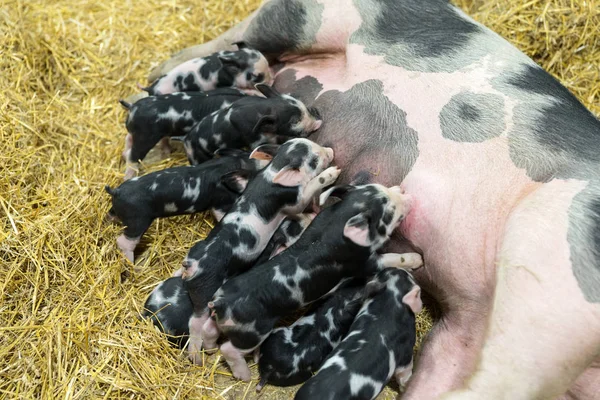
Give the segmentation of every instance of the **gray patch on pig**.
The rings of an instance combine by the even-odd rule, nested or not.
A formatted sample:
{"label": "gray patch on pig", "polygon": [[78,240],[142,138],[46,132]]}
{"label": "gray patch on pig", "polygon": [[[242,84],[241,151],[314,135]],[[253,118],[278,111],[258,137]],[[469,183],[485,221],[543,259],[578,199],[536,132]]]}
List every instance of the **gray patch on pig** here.
{"label": "gray patch on pig", "polygon": [[484,94],[467,91],[462,91],[452,97],[448,103],[443,107],[440,113],[440,124],[443,136],[448,139],[460,142],[478,143],[499,136],[504,130],[506,125],[504,119],[504,99],[499,95],[487,93]]}
{"label": "gray patch on pig", "polygon": [[301,101],[306,105],[311,107],[319,93],[323,90],[323,85],[315,78],[311,76],[306,76],[296,81],[296,69],[288,69],[283,71],[276,76],[273,86],[282,94],[288,94],[295,98],[299,99]]}
{"label": "gray patch on pig", "polygon": [[323,115],[323,125],[319,130],[312,134],[310,138],[320,144],[333,146],[335,153],[335,163],[344,166],[339,182],[349,182],[359,172],[363,175],[369,172],[373,181],[386,185],[399,184],[412,168],[418,156],[418,133],[408,126],[405,112],[392,103],[383,93],[383,83],[378,80],[369,80],[355,85],[346,92],[331,90],[320,95],[313,104]]}
{"label": "gray patch on pig", "polygon": [[450,72],[455,71],[478,60],[493,50],[493,45],[502,39],[473,21],[458,9],[444,0],[354,0],[355,5],[361,16],[362,22],[359,28],[350,36],[350,43],[365,45],[365,53],[373,55],[383,55],[386,63],[415,71],[430,72]]}
{"label": "gray patch on pig", "polygon": [[600,303],[600,180],[589,182],[587,187],[574,197],[569,212],[569,225],[567,239],[570,245],[570,257],[574,275],[585,298],[589,302]]}
{"label": "gray patch on pig", "polygon": [[322,24],[322,13],[324,6],[315,0],[274,0],[265,4],[257,15],[250,23],[244,35],[244,41],[254,48],[266,54],[280,54],[286,51],[309,49],[316,40],[316,34]]}
{"label": "gray patch on pig", "polygon": [[522,64],[518,71],[500,76],[492,81],[495,88],[518,102],[513,111],[513,129],[508,133],[510,157],[517,168],[523,168],[531,179],[538,182],[547,182],[555,178],[588,180],[600,178],[600,122],[570,92],[548,73],[538,66]]}

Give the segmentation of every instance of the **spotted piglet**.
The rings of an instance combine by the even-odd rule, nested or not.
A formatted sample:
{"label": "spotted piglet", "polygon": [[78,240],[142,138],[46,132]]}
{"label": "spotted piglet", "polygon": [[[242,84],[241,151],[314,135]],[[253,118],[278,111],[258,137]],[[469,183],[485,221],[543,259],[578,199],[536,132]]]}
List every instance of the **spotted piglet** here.
{"label": "spotted piglet", "polygon": [[359,186],[346,186],[325,194],[341,196],[343,200],[324,209],[316,217],[296,243],[272,259],[226,282],[217,292],[208,306],[212,310],[211,315],[218,327],[230,340],[221,346],[221,352],[231,368],[234,377],[244,380],[250,380],[250,372],[243,356],[251,353],[270,335],[277,321],[296,312],[301,308],[333,291],[345,281],[351,278],[366,278],[384,267],[396,267],[400,268],[417,267],[422,264],[421,258],[417,253],[401,254],[390,253],[381,255],[376,253],[410,210],[411,198],[396,186],[389,188],[376,184]]}
{"label": "spotted piglet", "polygon": [[202,58],[194,58],[179,65],[156,80],[148,88],[141,88],[151,95],[167,94],[177,92],[206,91],[221,87],[236,87],[240,89],[253,89],[256,83],[272,83],[272,77],[268,63],[265,57],[259,51],[249,48],[244,42],[237,42],[238,51],[221,51]]}
{"label": "spotted piglet", "polygon": [[188,322],[193,310],[193,306],[190,299],[181,277],[171,277],[158,285],[151,293],[144,305],[144,309],[143,316],[151,319],[154,325],[160,330],[167,335],[169,341],[175,345],[184,348],[189,336]]}
{"label": "spotted piglet", "polygon": [[138,164],[159,141],[163,156],[170,153],[169,137],[186,135],[194,125],[213,112],[227,107],[236,101],[248,95],[238,89],[224,88],[205,92],[176,93],[164,95],[145,97],[131,104],[121,100],[121,104],[130,111],[126,120],[126,127],[128,131],[123,157],[127,163],[127,169],[125,173],[126,180],[134,176],[138,168]]}
{"label": "spotted piglet", "polygon": [[311,213],[303,213],[301,214],[288,216],[280,225],[273,235],[267,246],[263,251],[260,257],[257,259],[255,264],[258,265],[277,255],[296,242],[312,221],[317,214]]}
{"label": "spotted piglet", "polygon": [[247,181],[269,162],[265,160],[249,159],[249,153],[234,149],[224,149],[219,151],[220,157],[198,166],[183,166],[170,168],[133,178],[113,189],[108,186],[104,189],[112,196],[112,205],[108,215],[112,220],[120,220],[125,227],[124,233],[117,239],[117,245],[132,263],[134,259],[134,251],[142,236],[154,220],[158,218],[200,212],[211,208],[217,220],[221,218],[229,209],[244,189]]}
{"label": "spotted piglet", "polygon": [[416,338],[415,315],[421,311],[420,289],[409,272],[401,270],[387,268],[379,272],[366,286],[367,299],[360,310],[347,335],[331,354],[317,373],[302,386],[295,396],[295,400],[335,400],[339,399],[368,400],[375,399],[393,375],[402,389],[412,374],[413,361],[413,349]]}
{"label": "spotted piglet", "polygon": [[215,150],[226,147],[235,148],[249,147],[253,148],[264,143],[281,143],[290,138],[305,136],[320,128],[322,122],[316,109],[309,109],[300,101],[288,95],[282,95],[269,86],[260,84],[255,86],[266,98],[255,96],[249,96],[239,100],[228,107],[214,112],[195,125],[187,135],[182,138],[188,158],[191,164],[198,164],[211,158]]}
{"label": "spotted piglet", "polygon": [[258,364],[261,379],[255,390],[260,391],[266,383],[278,386],[287,386],[299,384],[309,379],[319,368],[327,357],[347,333],[362,304],[364,287],[364,281],[336,290],[333,294],[314,305],[313,310],[288,327],[276,328],[266,340],[260,345]]}
{"label": "spotted piglet", "polygon": [[[183,277],[194,306],[194,314],[189,323],[190,335],[189,353],[192,360],[197,363],[201,362],[200,348],[215,349],[219,333],[213,320],[209,318],[208,303],[219,288],[226,280],[247,270],[261,254],[274,233],[286,216],[300,213],[318,192],[335,181],[341,171],[336,167],[327,168],[333,159],[333,149],[322,147],[306,139],[297,138],[287,142],[280,147],[269,166],[264,169],[247,185],[246,189],[229,212],[211,232],[206,239],[195,244],[188,253],[183,263],[184,270]],[[253,152],[253,157],[263,158],[261,146]]]}

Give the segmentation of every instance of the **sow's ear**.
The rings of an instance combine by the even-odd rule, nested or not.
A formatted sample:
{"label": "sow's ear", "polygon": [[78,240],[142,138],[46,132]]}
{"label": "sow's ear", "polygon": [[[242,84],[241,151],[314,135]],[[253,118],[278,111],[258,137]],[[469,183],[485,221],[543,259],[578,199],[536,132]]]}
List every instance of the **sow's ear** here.
{"label": "sow's ear", "polygon": [[343,234],[350,240],[360,246],[364,247],[368,247],[371,243],[369,239],[369,216],[365,213],[361,213],[354,216],[347,221],[345,225]]}
{"label": "sow's ear", "polygon": [[277,90],[272,87],[262,83],[254,85],[256,86],[254,87],[259,91],[267,98],[269,98],[280,97],[281,95]]}
{"label": "sow's ear", "polygon": [[265,160],[272,160],[275,155],[276,155],[278,150],[280,146],[275,144],[266,144],[260,146],[253,150],[249,157],[250,159]]}
{"label": "sow's ear", "polygon": [[250,172],[245,170],[236,170],[221,176],[221,183],[228,189],[235,193],[240,194],[244,191],[247,185],[250,178]]}
{"label": "sow's ear", "polygon": [[319,206],[323,206],[329,197],[337,197],[341,199],[348,191],[355,187],[351,185],[342,185],[340,186],[335,186],[328,189],[319,196]]}
{"label": "sow's ear", "polygon": [[402,301],[404,304],[408,305],[415,315],[419,313],[422,309],[421,291],[420,287],[415,285],[403,298]]}
{"label": "sow's ear", "polygon": [[305,179],[306,175],[303,171],[297,168],[285,167],[276,174],[273,179],[273,183],[288,187],[293,187],[301,185]]}

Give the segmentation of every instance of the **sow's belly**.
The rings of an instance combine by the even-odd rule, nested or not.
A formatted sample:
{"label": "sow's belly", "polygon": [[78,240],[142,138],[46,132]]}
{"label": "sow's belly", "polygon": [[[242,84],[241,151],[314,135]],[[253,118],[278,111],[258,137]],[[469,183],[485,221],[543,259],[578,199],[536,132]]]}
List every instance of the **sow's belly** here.
{"label": "sow's belly", "polygon": [[453,266],[453,280],[460,280],[464,273],[465,285],[472,284],[474,279],[489,280],[493,275],[493,264],[506,217],[516,202],[536,187],[523,170],[516,168],[510,158],[507,133],[513,127],[511,111],[514,105],[510,99],[495,90],[487,81],[485,70],[472,69],[467,72],[448,74],[410,72],[376,62],[372,66],[364,56],[360,67],[350,69],[348,60],[333,57],[286,64],[276,77],[275,86],[280,92],[293,94],[310,106],[317,107],[325,123],[309,138],[335,149],[335,161],[343,170],[339,182],[374,182],[389,185],[400,184],[415,197],[414,207],[399,229],[411,244],[423,252],[428,268]]}

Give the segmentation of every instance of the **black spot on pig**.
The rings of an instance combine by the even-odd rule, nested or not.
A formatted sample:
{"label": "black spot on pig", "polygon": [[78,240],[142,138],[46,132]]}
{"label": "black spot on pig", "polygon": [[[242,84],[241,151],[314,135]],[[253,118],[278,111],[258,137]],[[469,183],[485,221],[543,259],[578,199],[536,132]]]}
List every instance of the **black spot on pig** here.
{"label": "black spot on pig", "polygon": [[585,298],[589,302],[600,303],[600,180],[588,183],[587,187],[575,196],[569,211],[569,227],[567,236],[570,246],[570,255],[574,275]]}
{"label": "black spot on pig", "polygon": [[366,171],[371,175],[373,181],[388,186],[399,184],[412,168],[418,156],[418,133],[408,125],[405,112],[392,103],[383,93],[383,83],[378,80],[369,80],[355,85],[346,92],[331,90],[320,95],[314,104],[323,114],[323,126],[311,135],[311,139],[320,144],[328,143],[334,148],[336,164],[345,166],[339,179],[338,183],[347,183],[358,174],[366,178]]}
{"label": "black spot on pig", "polygon": [[[413,70],[435,70],[452,71],[461,67],[455,63],[459,60],[463,66],[473,61],[473,57],[464,57],[460,61],[456,54],[466,47],[473,36],[482,31],[477,25],[461,16],[455,7],[444,0],[355,0],[354,2],[362,18],[362,22],[359,28],[350,38],[350,42],[365,45],[365,53],[385,56],[385,63]],[[452,63],[437,62],[434,60],[441,57],[452,58]],[[479,52],[470,50],[479,58]]]}
{"label": "black spot on pig", "polygon": [[522,72],[509,78],[502,88],[508,91],[521,102],[514,110],[515,118],[515,129],[511,136],[511,156],[517,167],[526,168],[531,179],[544,182],[554,178],[573,179],[588,179],[592,177],[599,177],[600,151],[600,121],[588,110],[563,86],[547,72],[536,66],[526,66]]}
{"label": "black spot on pig", "polygon": [[274,86],[281,94],[288,94],[298,99],[308,106],[311,106],[314,102],[317,96],[323,89],[323,85],[315,78],[311,76],[306,76],[296,81],[296,69],[287,69],[277,75],[274,81]]}
{"label": "black spot on pig", "polygon": [[486,93],[484,94],[467,91],[463,91],[453,96],[447,104],[442,109],[440,113],[440,124],[443,136],[448,139],[461,142],[479,143],[498,136],[505,130],[504,113],[504,101],[500,95]]}
{"label": "black spot on pig", "polygon": [[239,238],[241,243],[250,248],[252,248],[257,244],[257,240],[253,233],[250,231],[246,229],[240,229]]}
{"label": "black spot on pig", "polygon": [[244,36],[244,41],[249,45],[267,55],[278,55],[286,51],[304,49],[309,48],[315,41],[316,34],[321,24],[321,17],[323,5],[318,4],[316,0],[274,0],[264,5],[258,14],[251,22]]}
{"label": "black spot on pig", "polygon": [[205,57],[205,63],[200,67],[199,71],[200,75],[204,80],[208,80],[212,72],[218,71],[222,68],[222,64],[218,57],[214,56]]}

